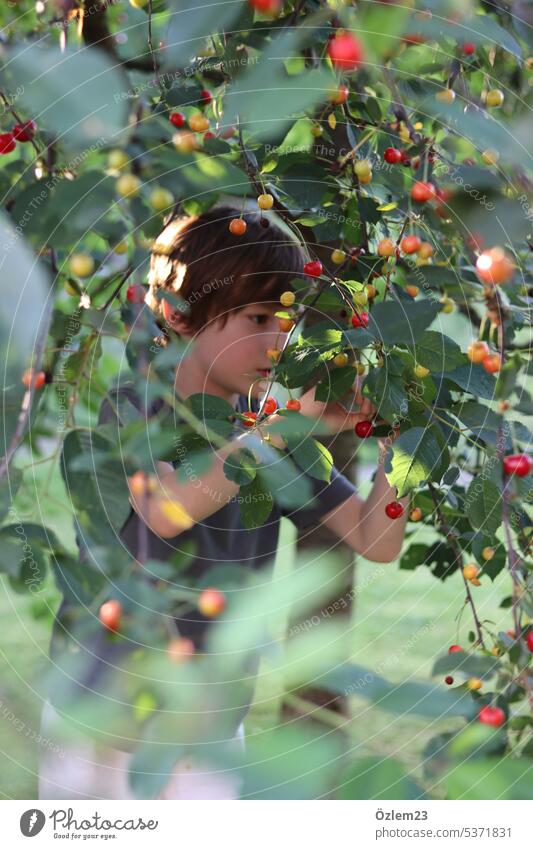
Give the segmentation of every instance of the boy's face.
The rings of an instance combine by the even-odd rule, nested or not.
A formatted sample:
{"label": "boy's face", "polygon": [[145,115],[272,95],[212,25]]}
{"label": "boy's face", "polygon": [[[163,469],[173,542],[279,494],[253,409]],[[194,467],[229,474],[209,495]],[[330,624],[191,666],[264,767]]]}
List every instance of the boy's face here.
{"label": "boy's face", "polygon": [[266,352],[268,348],[282,348],[288,334],[280,331],[275,313],[280,309],[279,302],[261,302],[231,311],[224,328],[216,318],[196,334],[188,334],[182,318],[172,324],[183,339],[190,340],[190,351],[176,369],[176,390],[185,397],[195,392],[220,395],[232,403],[236,394],[247,394],[253,381],[264,378],[252,386],[252,397],[256,397],[267,388],[266,378],[273,364],[269,359]]}

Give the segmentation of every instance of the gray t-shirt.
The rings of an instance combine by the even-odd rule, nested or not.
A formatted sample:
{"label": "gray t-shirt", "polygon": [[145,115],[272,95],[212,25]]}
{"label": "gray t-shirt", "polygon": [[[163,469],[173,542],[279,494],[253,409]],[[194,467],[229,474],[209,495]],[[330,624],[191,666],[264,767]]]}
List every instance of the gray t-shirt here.
{"label": "gray t-shirt", "polygon": [[[227,563],[238,564],[253,570],[261,570],[266,578],[272,568],[278,543],[280,517],[286,516],[301,530],[317,524],[322,517],[356,492],[356,487],[333,466],[330,481],[326,483],[308,475],[314,497],[313,502],[296,509],[283,508],[275,502],[266,522],[258,528],[248,529],[242,524],[238,497],[234,497],[201,522],[173,538],[161,538],[146,527],[149,555],[151,559],[166,561],[186,545],[194,544],[194,555],[185,572],[180,572],[180,583],[185,584],[189,574],[195,581],[212,567]],[[76,639],[77,667],[68,685],[99,692],[104,672],[116,665],[134,648],[129,642],[111,640],[105,629],[96,627],[85,640]],[[211,622],[192,606],[175,619],[179,633],[193,640],[197,648],[204,649],[207,630]],[[120,438],[119,429],[124,422],[118,420],[115,412],[125,398],[140,410],[141,402],[131,387],[124,386],[109,392],[112,403],[106,400],[102,404],[97,424],[115,423],[117,427],[117,444]],[[72,620],[73,602],[64,599],[57,613],[51,643],[52,662],[59,652],[67,650],[69,643],[69,625]],[[132,555],[137,556],[140,519],[132,508],[128,517],[120,532],[120,539]],[[247,396],[241,395],[235,408],[238,413],[248,409]],[[160,411],[165,402],[157,400],[149,407],[147,417]],[[79,536],[80,560],[84,562],[86,554]],[[59,705],[60,696],[52,691],[49,697]],[[258,411],[258,401],[252,401],[252,409]]]}

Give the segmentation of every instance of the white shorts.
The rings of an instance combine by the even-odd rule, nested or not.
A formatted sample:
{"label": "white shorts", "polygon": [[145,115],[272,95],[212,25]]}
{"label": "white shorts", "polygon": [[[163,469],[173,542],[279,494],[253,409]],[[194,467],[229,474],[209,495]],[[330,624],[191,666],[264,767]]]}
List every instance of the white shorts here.
{"label": "white shorts", "polygon": [[[39,799],[135,799],[128,783],[128,769],[132,754],[100,744],[81,734],[72,742],[72,730],[65,736],[65,722],[48,701],[43,706],[40,732],[55,745],[42,753],[39,766]],[[166,784],[156,798],[161,799],[206,800],[223,800],[238,799],[242,780],[230,771],[218,769],[212,770],[208,762],[200,762],[197,758],[185,757],[178,760]],[[229,748],[244,751],[244,727],[242,722],[234,737],[226,743]]]}

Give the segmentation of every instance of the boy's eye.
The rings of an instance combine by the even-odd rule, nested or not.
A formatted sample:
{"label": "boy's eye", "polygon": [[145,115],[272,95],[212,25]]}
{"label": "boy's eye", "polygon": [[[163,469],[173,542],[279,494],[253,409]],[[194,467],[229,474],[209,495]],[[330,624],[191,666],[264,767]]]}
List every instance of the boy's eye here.
{"label": "boy's eye", "polygon": [[263,324],[268,320],[269,316],[268,314],[254,314],[250,316],[251,320],[255,322],[257,324]]}

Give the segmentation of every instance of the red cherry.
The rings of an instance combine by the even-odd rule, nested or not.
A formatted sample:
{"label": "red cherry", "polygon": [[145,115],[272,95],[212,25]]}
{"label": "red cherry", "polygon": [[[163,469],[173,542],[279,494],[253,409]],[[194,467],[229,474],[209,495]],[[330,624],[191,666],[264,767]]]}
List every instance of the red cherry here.
{"label": "red cherry", "polygon": [[420,249],[422,242],[418,236],[414,235],[408,235],[402,239],[400,246],[403,252],[408,254],[416,253]]}
{"label": "red cherry", "polygon": [[25,122],[16,124],[12,127],[12,133],[15,139],[20,142],[29,142],[34,138],[37,128],[36,124],[32,119]]}
{"label": "red cherry", "polygon": [[213,588],[205,588],[200,594],[198,601],[198,609],[205,617],[212,618],[217,617],[224,609],[226,605],[226,599],[224,593],[217,589]]}
{"label": "red cherry", "polygon": [[202,89],[200,93],[200,97],[201,99],[205,105],[209,105],[212,101],[213,99],[212,95],[210,91],[206,89]]}
{"label": "red cherry", "polygon": [[363,58],[363,51],[361,43],[350,33],[344,32],[345,33],[335,35],[330,41],[327,48],[328,54],[334,66],[343,70],[351,70],[356,68],[361,62]]}
{"label": "red cherry", "polygon": [[462,49],[463,54],[468,55],[472,55],[475,51],[476,48],[474,43],[468,42],[463,44],[461,49]]}
{"label": "red cherry", "polygon": [[273,13],[277,12],[280,8],[281,4],[281,0],[248,0],[250,6],[254,9],[264,14]]}
{"label": "red cherry", "polygon": [[208,131],[204,133],[203,138],[205,140],[212,139],[210,138],[215,138],[215,134],[213,132],[209,131]]}
{"label": "red cherry", "polygon": [[40,389],[46,382],[46,374],[43,370],[35,372],[30,368],[24,372],[22,378],[22,382],[25,387],[29,388],[32,384],[35,390]]}
{"label": "red cherry", "polygon": [[398,501],[394,501],[387,504],[385,508],[385,512],[389,518],[394,519],[398,518],[404,513],[404,508],[402,504]]}
{"label": "red cherry", "polygon": [[454,644],[449,647],[448,652],[449,653],[453,653],[463,651],[463,649],[460,645],[456,644]]}
{"label": "red cherry", "polygon": [[527,454],[518,454],[516,455],[509,455],[504,457],[503,464],[504,472],[508,475],[515,474],[519,477],[524,477],[531,473],[533,466],[533,461]]}
{"label": "red cherry", "polygon": [[287,410],[296,411],[296,412],[300,411],[301,407],[300,401],[296,399],[288,399],[285,406]]}
{"label": "red cherry", "polygon": [[305,263],[303,270],[304,274],[314,277],[319,277],[322,273],[323,268],[321,262],[317,260]]}
{"label": "red cherry", "polygon": [[355,432],[357,436],[361,438],[365,438],[371,436],[374,430],[374,426],[372,422],[368,420],[362,420],[364,421],[357,422],[355,426]]}
{"label": "red cherry", "polygon": [[120,625],[122,613],[122,604],[117,600],[113,599],[102,604],[99,610],[99,621],[109,630],[114,631],[118,631]]}
{"label": "red cherry", "polygon": [[369,319],[369,314],[366,312],[362,312],[360,313],[354,313],[351,318],[351,322],[353,327],[368,327]]}
{"label": "red cherry", "polygon": [[134,303],[139,304],[144,302],[146,291],[142,285],[138,284],[132,284],[127,288],[126,297],[129,303]]}
{"label": "red cherry", "polygon": [[454,682],[454,680],[452,676],[446,676],[444,680],[447,685],[452,685]]}
{"label": "red cherry", "polygon": [[185,115],[179,112],[172,112],[169,116],[169,120],[175,127],[180,128],[184,126],[186,121]]}
{"label": "red cherry", "polygon": [[7,154],[11,152],[15,149],[16,145],[15,139],[13,133],[10,132],[6,133],[0,133],[0,154]]}
{"label": "red cherry", "polygon": [[388,147],[384,152],[384,159],[387,163],[392,164],[397,164],[402,161],[402,151],[392,147]]}
{"label": "red cherry", "polygon": [[272,397],[268,397],[265,402],[263,409],[266,414],[269,415],[273,414],[276,410],[278,406],[276,399]]}
{"label": "red cherry", "polygon": [[533,652],[533,630],[530,630],[527,635],[526,638],[526,643],[528,648],[530,652]]}
{"label": "red cherry", "polygon": [[446,203],[452,196],[451,190],[443,188],[437,188],[435,191],[435,196],[436,200],[441,201],[439,202]]}
{"label": "red cherry", "polygon": [[479,716],[479,721],[485,724],[495,727],[501,726],[505,721],[505,712],[499,707],[493,707],[486,705],[480,709],[478,716]]}
{"label": "red cherry", "polygon": [[245,418],[241,421],[244,427],[254,427],[257,417],[257,412],[252,411],[248,411],[244,414]]}
{"label": "red cherry", "polygon": [[430,182],[418,181],[412,186],[411,193],[411,198],[418,203],[424,203],[435,197],[435,193],[436,191],[434,185]]}

